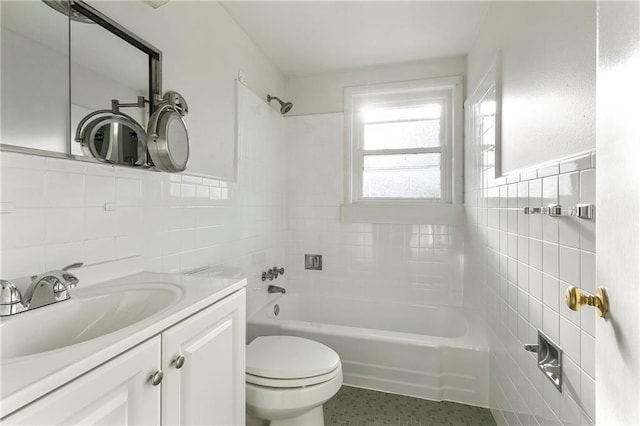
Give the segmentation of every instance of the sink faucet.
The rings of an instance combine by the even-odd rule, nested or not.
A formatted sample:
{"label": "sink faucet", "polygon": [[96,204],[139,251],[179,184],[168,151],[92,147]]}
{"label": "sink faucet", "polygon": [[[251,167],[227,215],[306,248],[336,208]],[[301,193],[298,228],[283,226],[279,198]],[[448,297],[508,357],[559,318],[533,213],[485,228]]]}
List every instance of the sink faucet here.
{"label": "sink faucet", "polygon": [[33,309],[66,300],[70,298],[69,289],[76,287],[79,282],[78,278],[67,270],[82,266],[82,263],[76,263],[67,266],[59,270],[55,270],[31,277],[31,283],[23,296],[13,283],[5,280],[0,280],[0,316],[4,316],[16,314],[28,310]]}
{"label": "sink faucet", "polygon": [[284,288],[277,286],[273,285],[269,285],[268,288],[268,293],[286,293],[286,291]]}

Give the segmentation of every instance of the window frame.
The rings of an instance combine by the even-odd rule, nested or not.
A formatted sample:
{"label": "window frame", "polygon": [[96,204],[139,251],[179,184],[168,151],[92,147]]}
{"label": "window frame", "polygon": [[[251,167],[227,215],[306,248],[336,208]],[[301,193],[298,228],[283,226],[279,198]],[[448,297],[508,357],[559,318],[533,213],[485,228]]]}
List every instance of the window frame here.
{"label": "window frame", "polygon": [[[463,81],[462,76],[445,77],[394,83],[347,87],[344,91],[345,125],[345,204],[376,205],[442,205],[462,202],[462,93]],[[441,198],[410,198],[362,197],[363,188],[364,155],[375,155],[412,154],[415,153],[441,153]],[[443,105],[440,130],[442,134],[443,145],[438,147],[370,150],[364,150],[364,120],[361,113],[365,105],[383,107],[423,105],[438,102]]]}

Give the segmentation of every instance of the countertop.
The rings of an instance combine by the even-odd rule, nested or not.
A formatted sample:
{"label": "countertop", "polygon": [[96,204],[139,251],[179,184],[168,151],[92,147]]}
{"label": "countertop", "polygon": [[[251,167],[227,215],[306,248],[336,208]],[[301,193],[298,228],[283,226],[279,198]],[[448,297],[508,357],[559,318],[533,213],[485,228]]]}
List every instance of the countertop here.
{"label": "countertop", "polygon": [[[62,348],[27,356],[1,360],[0,369],[0,419],[32,401],[50,392],[82,374],[93,369],[142,342],[158,334],[182,320],[228,296],[246,286],[246,278],[228,278],[217,276],[201,276],[140,272],[131,275],[91,286],[85,290],[80,287],[71,294],[81,300],[83,292],[89,292],[103,286],[108,286],[147,283],[175,284],[182,293],[178,301],[148,318],[124,328],[97,338]],[[4,317],[0,322],[0,340],[2,336],[2,326],[11,321],[20,321],[21,317],[32,313],[28,311],[12,317]],[[50,309],[64,309],[66,301],[33,310]],[[1,344],[12,344],[2,339]],[[24,338],[30,338],[26,332]]]}

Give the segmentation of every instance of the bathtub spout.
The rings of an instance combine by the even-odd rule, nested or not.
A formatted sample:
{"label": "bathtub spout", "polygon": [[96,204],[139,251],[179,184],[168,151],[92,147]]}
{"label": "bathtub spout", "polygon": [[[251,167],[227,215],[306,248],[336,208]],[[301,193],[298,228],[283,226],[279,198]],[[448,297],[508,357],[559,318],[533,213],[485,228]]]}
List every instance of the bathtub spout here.
{"label": "bathtub spout", "polygon": [[286,291],[284,288],[277,286],[273,285],[269,285],[268,288],[268,293],[286,293]]}

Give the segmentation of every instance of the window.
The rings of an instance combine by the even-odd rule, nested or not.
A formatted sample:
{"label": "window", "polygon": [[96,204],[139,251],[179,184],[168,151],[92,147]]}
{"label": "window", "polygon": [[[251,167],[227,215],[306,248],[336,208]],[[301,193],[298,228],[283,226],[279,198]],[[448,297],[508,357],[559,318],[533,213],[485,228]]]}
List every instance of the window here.
{"label": "window", "polygon": [[352,87],[345,89],[345,100],[347,171],[346,193],[347,203],[406,204],[427,204],[461,202],[462,86],[461,76],[369,86]]}

